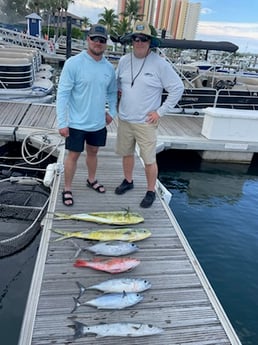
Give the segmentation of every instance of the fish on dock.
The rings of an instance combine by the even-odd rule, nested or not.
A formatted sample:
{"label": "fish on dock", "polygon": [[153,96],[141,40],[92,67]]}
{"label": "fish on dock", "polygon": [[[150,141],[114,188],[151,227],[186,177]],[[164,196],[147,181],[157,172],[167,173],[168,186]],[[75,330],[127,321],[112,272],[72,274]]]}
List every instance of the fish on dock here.
{"label": "fish on dock", "polygon": [[73,297],[75,304],[73,310],[70,312],[72,313],[77,310],[80,306],[92,306],[97,308],[98,309],[115,309],[119,310],[127,308],[137,304],[138,303],[143,299],[143,296],[142,296],[138,293],[133,292],[127,293],[124,291],[121,293],[112,293],[104,294],[95,298],[82,303],[81,301],[80,303],[79,298],[77,298]]}
{"label": "fish on dock", "polygon": [[52,229],[52,231],[61,235],[63,235],[53,241],[58,241],[71,238],[78,238],[86,240],[107,241],[123,241],[134,242],[142,240],[147,238],[151,236],[151,232],[147,229],[119,228],[112,228],[110,229],[105,229],[95,230],[88,233],[80,231],[81,232],[70,232],[59,230]]}
{"label": "fish on dock", "polygon": [[115,279],[110,279],[88,287],[85,287],[84,285],[77,281],[76,284],[78,286],[79,290],[79,294],[78,298],[79,298],[84,294],[86,290],[98,290],[103,292],[105,293],[124,292],[122,291],[129,292],[142,292],[147,290],[151,288],[151,284],[148,280],[140,278],[113,278]]}
{"label": "fish on dock", "polygon": [[115,323],[99,324],[91,326],[82,323],[77,321],[73,321],[74,325],[68,327],[73,327],[75,331],[74,335],[74,339],[80,338],[89,334],[96,334],[96,337],[138,337],[155,335],[160,334],[164,331],[162,328],[155,326],[151,324],[133,323]]}
{"label": "fish on dock", "polygon": [[69,219],[72,220],[78,220],[82,221],[98,223],[99,224],[122,225],[130,225],[137,224],[143,222],[144,222],[144,218],[138,213],[128,211],[130,210],[127,210],[123,211],[117,211],[101,212],[83,213],[75,214],[55,213],[55,215],[56,219],[63,220]]}
{"label": "fish on dock", "polygon": [[109,242],[100,242],[94,245],[88,247],[80,248],[81,250],[85,251],[89,251],[97,255],[110,256],[121,256],[129,254],[136,252],[139,248],[136,244],[131,242],[117,241],[111,241]]}
{"label": "fish on dock", "polygon": [[127,258],[116,258],[104,259],[96,258],[90,261],[83,260],[79,259],[75,260],[74,267],[86,267],[91,268],[97,270],[104,271],[113,274],[119,273],[131,270],[140,264],[140,260],[133,258],[125,257]]}

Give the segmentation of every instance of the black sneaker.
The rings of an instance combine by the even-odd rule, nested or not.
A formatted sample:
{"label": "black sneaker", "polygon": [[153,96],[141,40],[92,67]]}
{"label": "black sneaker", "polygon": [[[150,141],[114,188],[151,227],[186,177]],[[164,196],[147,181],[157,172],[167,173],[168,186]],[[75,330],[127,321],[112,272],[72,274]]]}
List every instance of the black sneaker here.
{"label": "black sneaker", "polygon": [[132,182],[128,182],[125,178],[122,183],[115,189],[115,193],[119,195],[123,194],[129,190],[133,189],[134,187],[133,180]]}
{"label": "black sneaker", "polygon": [[145,196],[141,202],[140,205],[140,207],[145,208],[149,208],[153,203],[156,197],[155,192],[151,191],[147,191]]}

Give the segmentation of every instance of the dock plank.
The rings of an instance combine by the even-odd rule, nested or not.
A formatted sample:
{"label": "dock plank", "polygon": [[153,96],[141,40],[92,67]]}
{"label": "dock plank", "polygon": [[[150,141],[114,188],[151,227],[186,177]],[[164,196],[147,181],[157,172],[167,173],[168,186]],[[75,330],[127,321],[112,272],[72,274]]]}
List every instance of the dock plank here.
{"label": "dock plank", "polygon": [[[100,148],[97,178],[106,188],[106,194],[99,194],[86,186],[87,173],[85,166],[85,155],[81,154],[73,185],[74,206],[69,208],[62,205],[61,194],[63,187],[63,175],[57,176],[52,191],[50,206],[45,220],[39,252],[33,277],[19,342],[19,345],[68,344],[72,345],[89,343],[101,345],[132,344],[164,345],[171,344],[207,345],[228,344],[236,345],[241,344],[224,312],[200,266],[175,219],[159,193],[151,209],[141,209],[139,204],[145,193],[146,185],[144,169],[140,160],[136,157],[134,180],[135,188],[124,195],[119,196],[114,193],[114,189],[123,179],[121,159],[115,154],[115,143],[116,121],[108,128],[108,140],[106,148]],[[76,239],[70,240],[54,241],[59,235],[51,231],[54,229],[68,231],[90,231],[94,229],[110,228],[111,226],[72,220],[58,220],[53,217],[55,212],[73,213],[121,210],[123,207],[144,215],[144,223],[129,227],[147,228],[151,230],[152,236],[137,243],[139,250],[131,255],[142,262],[132,271],[114,275],[86,268],[77,268],[73,266],[77,245],[85,247],[94,242]],[[124,310],[100,310],[87,306],[82,306],[71,314],[74,304],[73,298],[78,295],[77,280],[87,287],[113,277],[141,277],[149,280],[152,284],[152,288],[142,293],[144,299],[139,304]],[[161,335],[139,338],[120,337],[98,338],[93,335],[74,340],[73,335],[73,319],[89,325],[94,325],[99,323],[130,322],[154,324],[165,329]],[[44,106],[30,105],[20,106],[20,114],[15,106],[17,116],[9,117],[7,123],[0,115],[0,123],[10,126],[21,125],[35,127],[45,126],[51,130],[55,125],[55,107],[48,109]],[[167,136],[180,137],[191,137],[195,140],[200,137],[202,118],[191,117],[188,121],[177,116],[162,117],[159,135],[167,140]],[[81,299],[85,301],[101,293],[90,289]],[[95,256],[83,250],[79,258],[89,259]],[[9,106],[0,102],[0,109]]]}

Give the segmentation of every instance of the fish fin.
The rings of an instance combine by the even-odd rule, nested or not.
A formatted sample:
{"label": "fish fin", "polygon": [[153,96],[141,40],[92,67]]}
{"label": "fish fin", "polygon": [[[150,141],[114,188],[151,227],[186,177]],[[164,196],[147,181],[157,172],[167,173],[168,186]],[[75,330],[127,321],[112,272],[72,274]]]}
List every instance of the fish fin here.
{"label": "fish fin", "polygon": [[74,303],[74,307],[71,312],[72,313],[76,311],[79,306],[80,308],[81,303],[79,301],[79,297],[77,298],[73,297]]}
{"label": "fish fin", "polygon": [[77,259],[74,264],[74,267],[87,267],[87,262],[85,260]]}
{"label": "fish fin", "polygon": [[105,260],[107,259],[96,257],[91,261],[95,263],[106,261]]}
{"label": "fish fin", "polygon": [[84,335],[83,328],[88,326],[78,321],[73,320],[75,321],[73,321],[74,323],[73,327],[75,331],[74,335],[74,339],[80,338],[86,335],[85,333]]}
{"label": "fish fin", "polygon": [[80,283],[81,282],[76,281],[76,285],[78,286],[79,290],[79,294],[77,298],[79,299],[84,294],[86,290],[85,286]]}

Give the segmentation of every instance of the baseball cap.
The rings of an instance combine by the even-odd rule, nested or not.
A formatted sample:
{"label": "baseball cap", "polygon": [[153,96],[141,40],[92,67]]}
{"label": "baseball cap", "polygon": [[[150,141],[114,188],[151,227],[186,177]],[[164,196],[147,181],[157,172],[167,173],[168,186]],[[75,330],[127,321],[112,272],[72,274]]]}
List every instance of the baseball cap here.
{"label": "baseball cap", "polygon": [[96,25],[92,25],[91,29],[89,30],[88,35],[90,37],[102,37],[106,39],[108,38],[107,30],[106,30],[105,26],[104,26],[100,24],[94,24]]}

